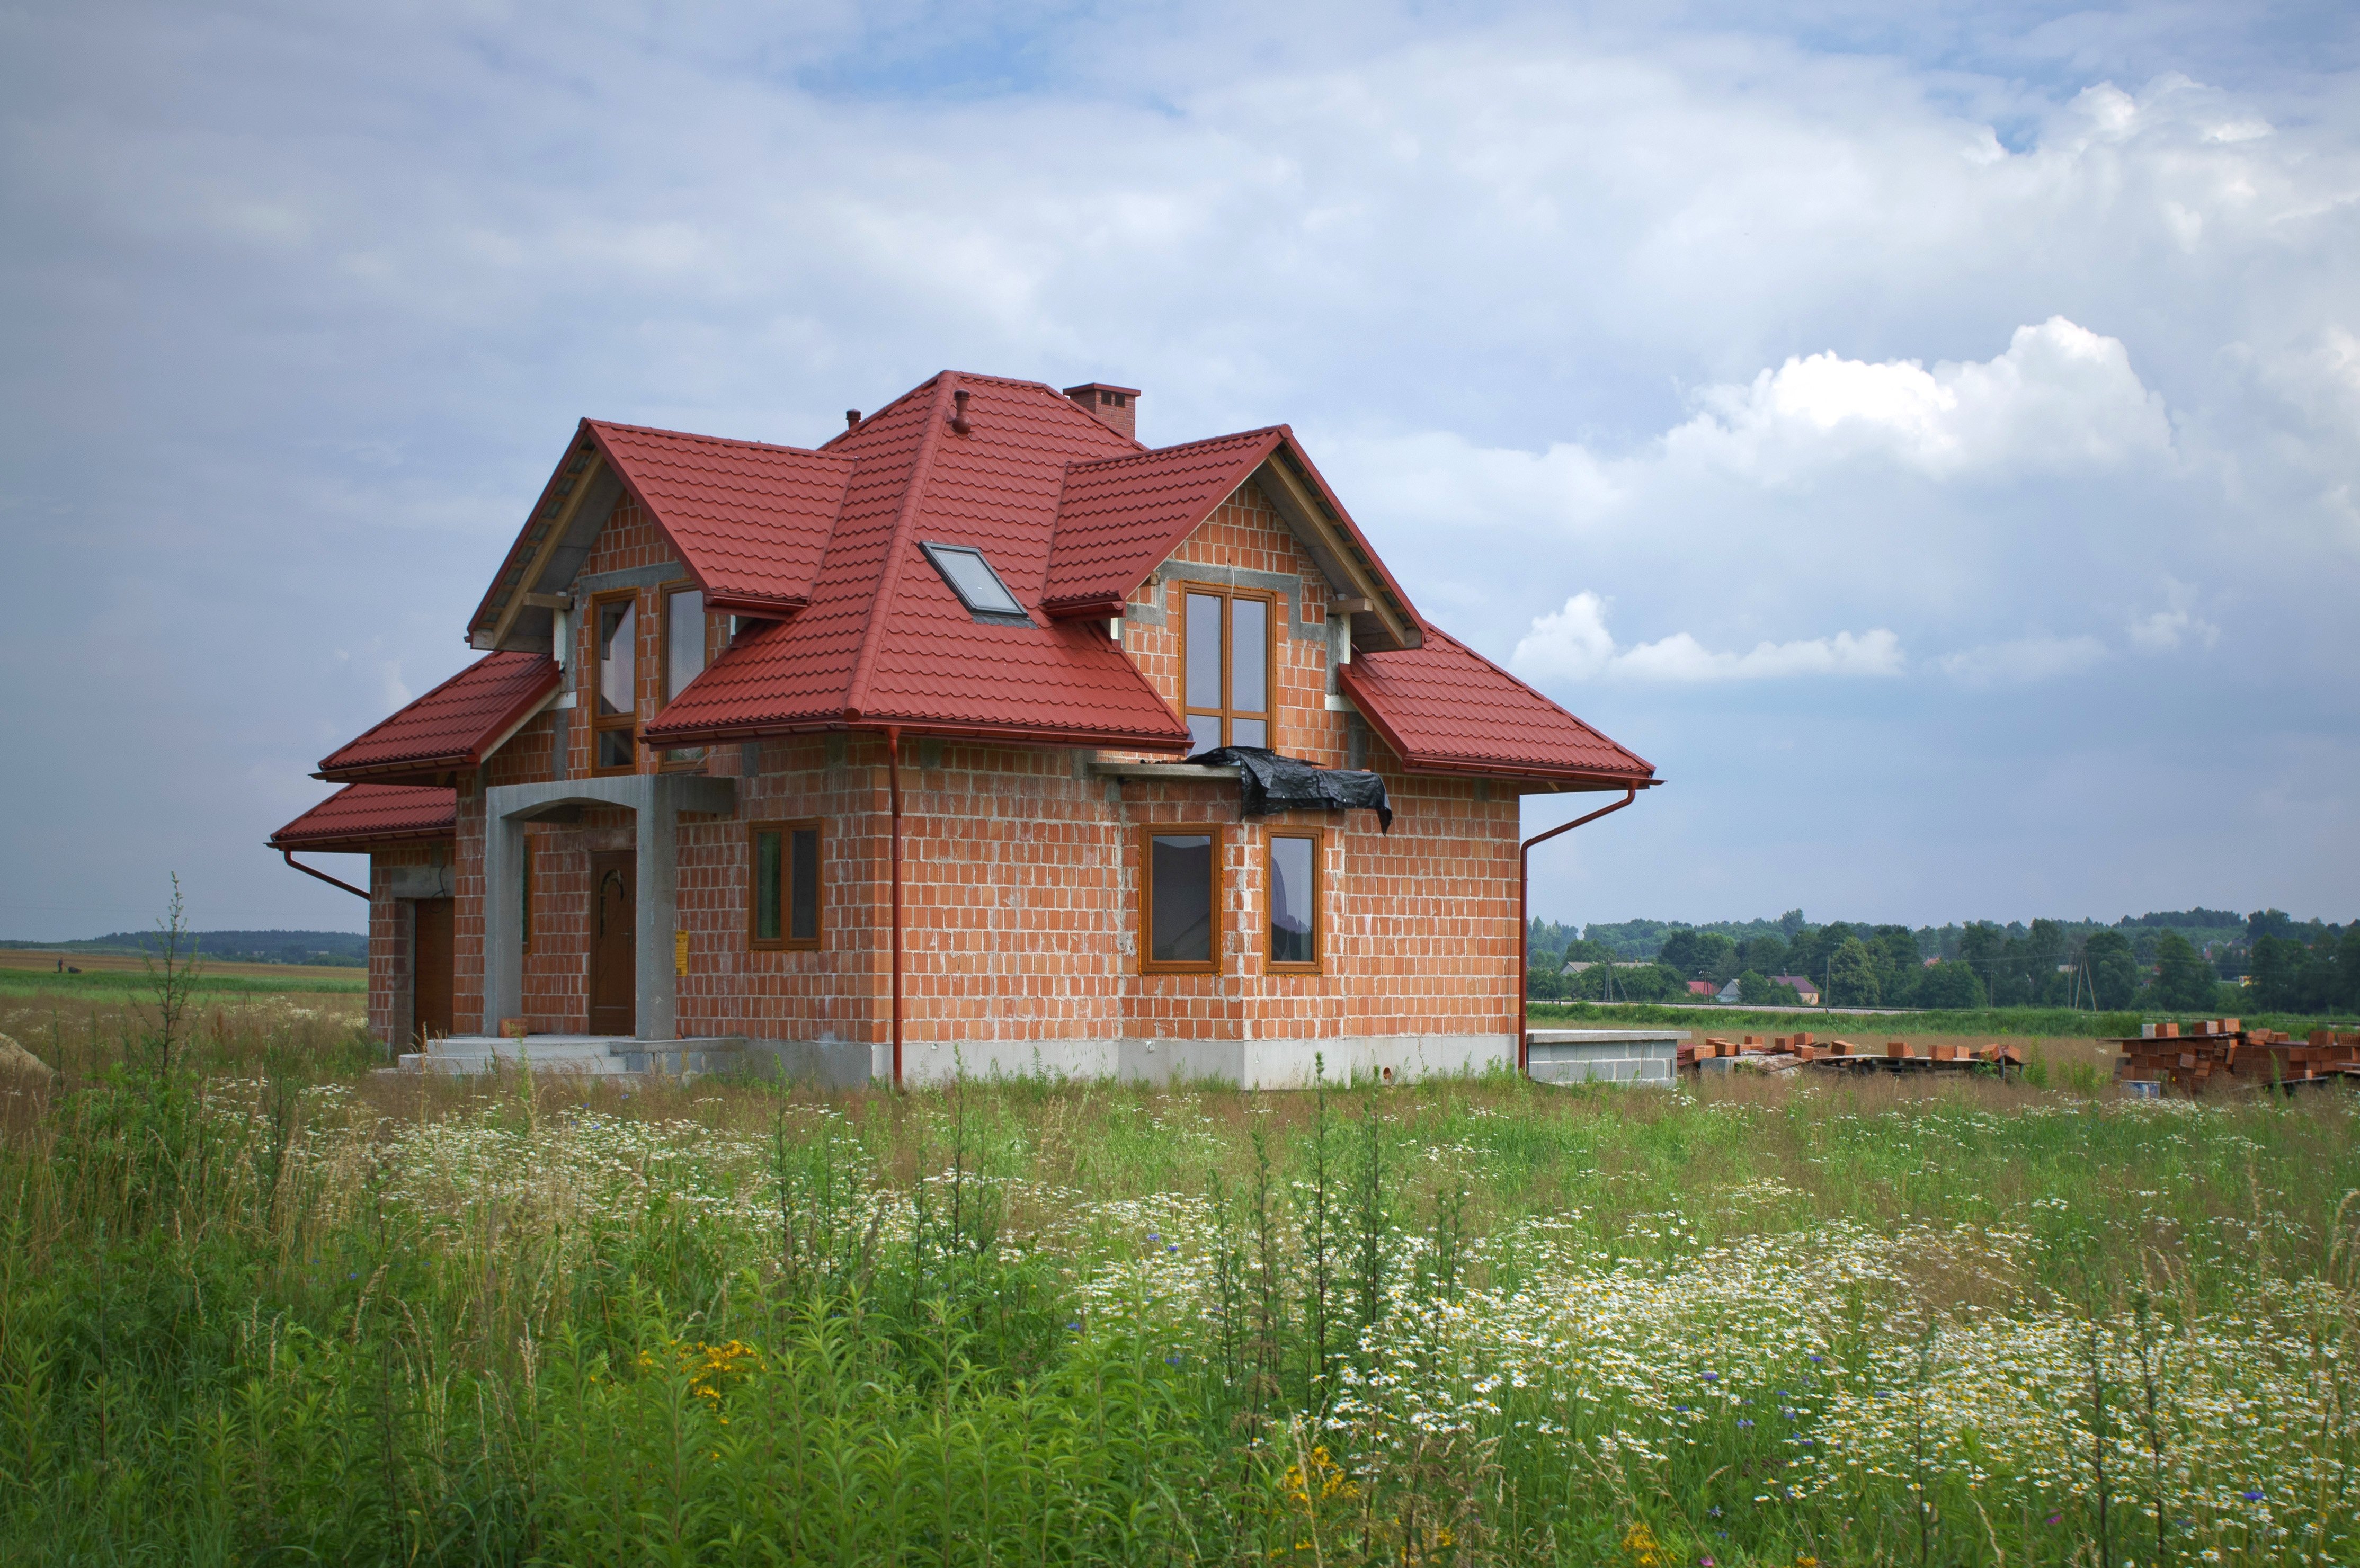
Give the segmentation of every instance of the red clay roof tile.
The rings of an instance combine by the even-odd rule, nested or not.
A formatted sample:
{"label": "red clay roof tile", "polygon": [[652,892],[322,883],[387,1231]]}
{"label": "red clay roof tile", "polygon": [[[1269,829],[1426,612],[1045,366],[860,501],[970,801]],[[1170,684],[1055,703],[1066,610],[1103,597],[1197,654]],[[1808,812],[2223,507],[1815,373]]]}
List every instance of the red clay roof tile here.
{"label": "red clay roof tile", "polygon": [[281,849],[363,850],[375,844],[453,836],[455,832],[455,789],[447,788],[360,783],[348,785],[271,834],[269,846]]}
{"label": "red clay roof tile", "polygon": [[710,609],[778,615],[807,603],[855,465],[846,455],[586,419],[585,426],[629,488],[648,508],[705,593]]}
{"label": "red clay roof tile", "polygon": [[521,724],[558,685],[559,667],[546,654],[502,651],[486,656],[327,757],[320,763],[319,777],[340,780],[419,781],[438,773],[476,766]]}
{"label": "red clay roof tile", "polygon": [[1357,655],[1338,672],[1343,691],[1411,770],[1523,776],[1645,784],[1652,781],[1654,767],[1429,623],[1418,648]]}
{"label": "red clay roof tile", "polygon": [[1043,607],[1053,614],[1080,606],[1115,615],[1129,593],[1285,440],[1283,430],[1268,429],[1069,465],[1057,507],[1054,540],[1042,593]]}

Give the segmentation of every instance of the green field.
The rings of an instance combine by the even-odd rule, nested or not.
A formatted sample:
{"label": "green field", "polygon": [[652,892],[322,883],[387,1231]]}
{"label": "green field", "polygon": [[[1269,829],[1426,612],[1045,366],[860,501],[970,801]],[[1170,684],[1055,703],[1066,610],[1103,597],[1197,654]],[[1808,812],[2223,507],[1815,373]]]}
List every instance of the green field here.
{"label": "green field", "polygon": [[347,1024],[224,1015],[159,1066],[152,1041],[93,1011],[66,1081],[0,1101],[0,1562],[1067,1563],[1744,1564],[2350,1563],[2360,1550],[2360,1141],[2351,1094],[2156,1104],[2003,1083],[1717,1082],[1688,1091],[1549,1089],[1506,1078],[1277,1094],[1028,1081],[835,1098],[744,1083],[641,1087],[384,1080]]}
{"label": "green field", "polygon": [[[2048,1007],[2007,1007],[1879,1013],[1851,1013],[1816,1009],[1770,1011],[1731,1006],[1680,1007],[1654,1004],[1536,1003],[1527,1004],[1530,1027],[1626,1027],[1632,1023],[1658,1024],[1722,1035],[1737,1032],[1786,1033],[1807,1030],[1821,1036],[1932,1034],[1993,1036],[2113,1037],[2137,1036],[2144,1022],[2190,1017],[2185,1013],[2139,1012],[2103,1013]],[[2299,1036],[2322,1027],[2355,1028],[2353,1018],[2248,1012],[2239,1017],[2245,1027],[2275,1029]]]}

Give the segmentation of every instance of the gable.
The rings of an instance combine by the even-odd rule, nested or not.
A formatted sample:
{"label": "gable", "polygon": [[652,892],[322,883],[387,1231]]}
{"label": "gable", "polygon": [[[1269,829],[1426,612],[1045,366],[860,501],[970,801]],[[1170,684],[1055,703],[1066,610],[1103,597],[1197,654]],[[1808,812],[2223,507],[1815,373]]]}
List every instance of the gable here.
{"label": "gable", "polygon": [[807,603],[855,466],[847,455],[585,419],[471,621],[470,642],[478,648],[545,649],[553,636],[552,615],[627,495],[651,520],[713,610],[767,616],[788,615]]}
{"label": "gable", "polygon": [[1415,648],[1423,638],[1423,621],[1284,425],[1069,466],[1058,506],[1056,532],[1042,602],[1044,612],[1059,618],[1118,615],[1124,601],[1216,508],[1250,479],[1256,483],[1340,597],[1353,602],[1355,640],[1372,648]]}

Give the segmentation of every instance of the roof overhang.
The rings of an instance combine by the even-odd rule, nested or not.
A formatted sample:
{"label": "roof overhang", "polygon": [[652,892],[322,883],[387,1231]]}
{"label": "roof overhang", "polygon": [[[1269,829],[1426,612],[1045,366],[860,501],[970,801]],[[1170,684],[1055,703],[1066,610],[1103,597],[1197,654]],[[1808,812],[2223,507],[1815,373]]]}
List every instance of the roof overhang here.
{"label": "roof overhang", "polygon": [[[335,757],[367,739],[366,735],[324,759],[313,778],[328,781],[425,785],[443,783],[450,774],[481,766],[557,699],[562,683],[562,673],[553,660],[545,660],[537,679],[512,702],[483,726],[470,744],[439,752],[410,755],[378,763],[336,766]],[[438,696],[461,678],[453,678],[400,711],[406,713]]]}
{"label": "roof overhang", "polygon": [[1425,639],[1419,616],[1288,430],[1284,438],[1251,475],[1341,597],[1365,599],[1371,607],[1351,616],[1354,646],[1381,651],[1418,648]]}

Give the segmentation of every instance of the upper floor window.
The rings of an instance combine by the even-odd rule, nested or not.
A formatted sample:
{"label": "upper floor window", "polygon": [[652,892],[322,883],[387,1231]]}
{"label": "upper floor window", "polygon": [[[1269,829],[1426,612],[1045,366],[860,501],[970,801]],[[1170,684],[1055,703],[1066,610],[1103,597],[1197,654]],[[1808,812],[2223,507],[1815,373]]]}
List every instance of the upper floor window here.
{"label": "upper floor window", "polygon": [[1263,747],[1273,746],[1272,688],[1273,607],[1269,596],[1191,584],[1186,587],[1182,641],[1185,717],[1196,752],[1228,746]]}
{"label": "upper floor window", "polygon": [[677,698],[689,683],[706,668],[706,618],[702,591],[691,589],[669,593],[665,597],[665,643],[664,698],[667,702]]}
{"label": "upper floor window", "polygon": [[637,596],[635,592],[594,601],[593,626],[595,693],[593,724],[594,772],[628,771],[634,768],[637,724]]}
{"label": "upper floor window", "polygon": [[986,616],[1030,619],[982,552],[971,547],[923,543],[921,549],[970,613]]}

